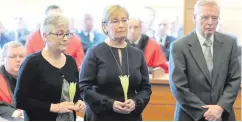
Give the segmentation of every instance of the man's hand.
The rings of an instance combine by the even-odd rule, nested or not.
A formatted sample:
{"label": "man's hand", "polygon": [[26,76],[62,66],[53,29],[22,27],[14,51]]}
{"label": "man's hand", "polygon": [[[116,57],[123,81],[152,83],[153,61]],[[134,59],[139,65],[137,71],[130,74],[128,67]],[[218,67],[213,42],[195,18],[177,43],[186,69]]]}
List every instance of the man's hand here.
{"label": "man's hand", "polygon": [[210,121],[216,121],[221,119],[221,116],[224,110],[223,108],[218,105],[206,105],[201,107],[209,109],[204,113],[203,118],[204,116],[205,120]]}

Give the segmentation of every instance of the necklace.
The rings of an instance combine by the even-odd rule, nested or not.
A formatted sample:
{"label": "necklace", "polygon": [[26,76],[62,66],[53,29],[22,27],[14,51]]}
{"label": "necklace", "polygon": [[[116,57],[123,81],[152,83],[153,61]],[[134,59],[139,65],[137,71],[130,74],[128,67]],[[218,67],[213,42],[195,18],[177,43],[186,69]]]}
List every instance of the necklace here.
{"label": "necklace", "polygon": [[128,56],[127,45],[126,48],[127,62],[128,71],[128,75],[124,75],[124,73],[121,67],[118,62],[118,61],[115,56],[110,46],[109,46],[113,56],[117,64],[119,69],[120,69],[122,75],[119,76],[120,81],[123,89],[125,102],[128,98],[128,94],[129,80],[129,75],[130,77],[129,72],[129,65],[128,60],[129,62]]}
{"label": "necklace", "polygon": [[[119,69],[120,69],[122,75],[124,75],[123,71],[121,67],[118,62],[118,61],[115,56],[110,46],[110,49],[115,60],[117,64]],[[126,51],[127,59],[128,73],[129,76],[129,65],[128,61],[129,61],[127,48],[126,46]]]}

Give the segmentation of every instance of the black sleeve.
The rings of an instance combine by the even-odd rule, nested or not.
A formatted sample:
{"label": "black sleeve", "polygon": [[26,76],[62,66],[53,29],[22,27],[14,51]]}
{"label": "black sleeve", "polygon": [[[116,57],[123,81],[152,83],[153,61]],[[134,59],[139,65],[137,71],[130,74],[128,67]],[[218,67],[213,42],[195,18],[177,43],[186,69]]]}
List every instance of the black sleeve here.
{"label": "black sleeve", "polygon": [[88,49],[86,56],[84,59],[80,72],[79,86],[81,91],[81,96],[85,102],[86,103],[87,103],[91,110],[97,114],[108,110],[112,110],[114,100],[106,96],[100,94],[94,91],[92,88],[96,81],[97,71],[97,60],[94,54],[93,49]]}
{"label": "black sleeve", "polygon": [[140,69],[142,79],[141,83],[137,89],[136,88],[137,93],[134,97],[130,98],[135,101],[136,105],[135,108],[134,113],[139,114],[141,114],[142,113],[144,109],[147,105],[149,103],[151,94],[152,94],[151,87],[150,82],[149,84],[149,79],[148,68],[145,61],[143,53],[142,54],[142,65]]}
{"label": "black sleeve", "polygon": [[39,74],[36,69],[36,65],[41,65],[39,64],[35,64],[31,57],[27,57],[22,64],[19,70],[16,87],[14,95],[14,98],[16,103],[16,107],[20,109],[34,111],[39,111],[37,110],[46,111],[50,111],[50,107],[51,103],[46,102],[37,100],[33,98],[33,93],[36,82],[38,82],[35,77]]}

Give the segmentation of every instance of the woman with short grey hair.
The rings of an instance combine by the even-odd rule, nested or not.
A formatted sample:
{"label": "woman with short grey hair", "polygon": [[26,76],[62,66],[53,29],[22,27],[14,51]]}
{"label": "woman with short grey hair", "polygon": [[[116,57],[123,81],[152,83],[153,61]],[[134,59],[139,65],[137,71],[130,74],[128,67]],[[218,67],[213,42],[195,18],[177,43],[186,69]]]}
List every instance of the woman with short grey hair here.
{"label": "woman with short grey hair", "polygon": [[67,17],[61,14],[51,14],[45,18],[41,26],[41,33],[42,37],[45,42],[45,46],[44,49],[27,57],[20,69],[19,75],[18,77],[15,96],[16,102],[17,107],[23,109],[25,112],[25,120],[44,121],[56,121],[73,121],[77,118],[75,117],[76,111],[84,111],[85,105],[80,98],[80,93],[79,88],[76,84],[78,81],[78,70],[75,61],[71,56],[64,54],[68,43],[73,34],[70,31],[70,25]]}

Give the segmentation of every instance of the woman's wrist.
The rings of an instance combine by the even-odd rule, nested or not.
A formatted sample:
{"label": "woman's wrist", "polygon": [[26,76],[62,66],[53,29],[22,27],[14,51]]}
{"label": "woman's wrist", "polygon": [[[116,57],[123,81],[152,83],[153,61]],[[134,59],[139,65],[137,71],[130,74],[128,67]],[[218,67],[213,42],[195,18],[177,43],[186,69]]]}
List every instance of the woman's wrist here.
{"label": "woman's wrist", "polygon": [[59,113],[60,111],[60,103],[56,104],[51,104],[50,111],[50,112]]}

